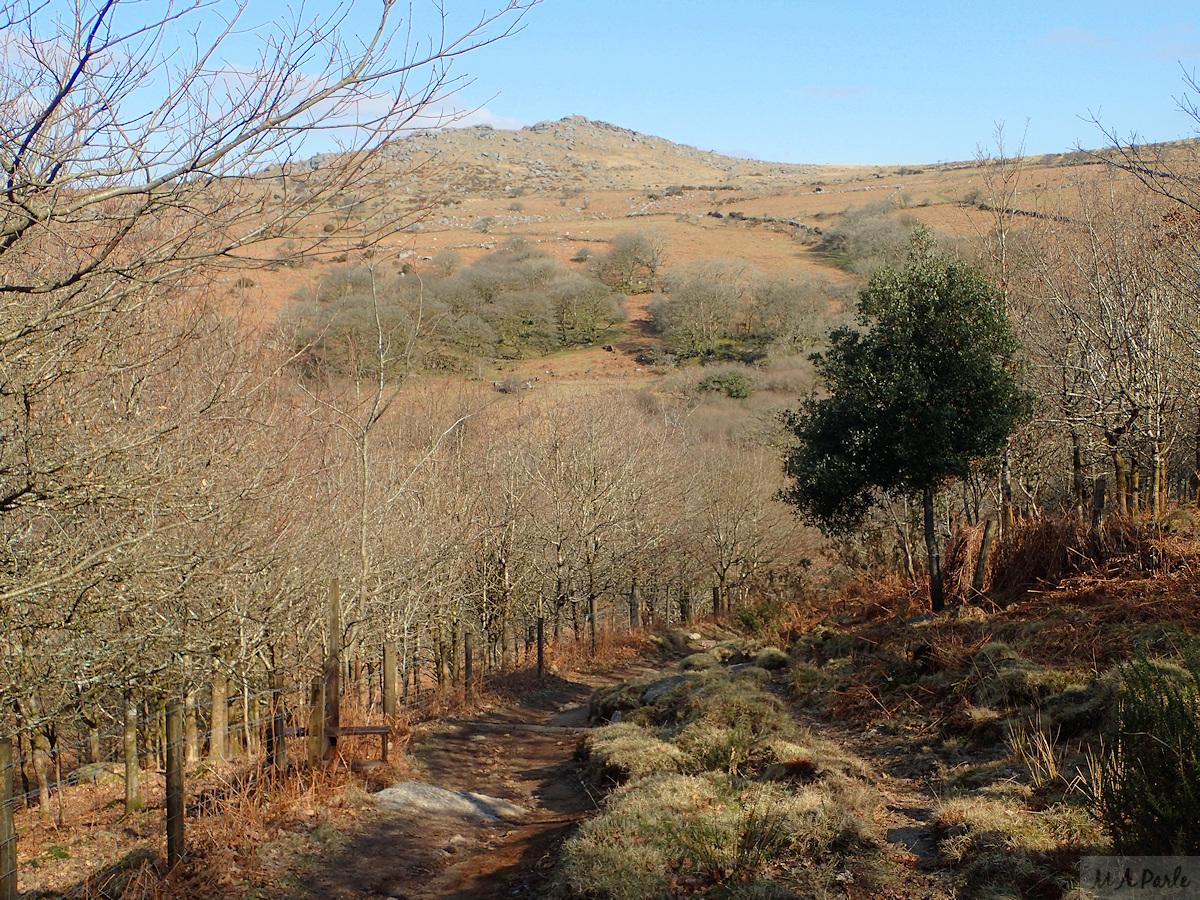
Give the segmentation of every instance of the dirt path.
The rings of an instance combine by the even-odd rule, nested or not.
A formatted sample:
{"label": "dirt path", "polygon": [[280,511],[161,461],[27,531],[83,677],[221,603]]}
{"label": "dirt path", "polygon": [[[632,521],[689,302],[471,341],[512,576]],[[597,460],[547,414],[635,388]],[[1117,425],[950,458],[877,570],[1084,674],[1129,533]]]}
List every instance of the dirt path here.
{"label": "dirt path", "polygon": [[388,811],[371,815],[340,850],[305,874],[303,883],[288,895],[293,900],[325,900],[351,898],[410,900],[518,898],[536,896],[550,874],[562,841],[579,822],[594,813],[597,805],[577,776],[574,753],[580,731],[586,727],[586,702],[594,688],[657,670],[630,665],[603,676],[572,676],[572,680],[553,678],[545,688],[512,707],[494,710],[477,719],[443,722],[416,737],[413,752],[426,771],[427,781],[441,787],[489,795],[516,803],[529,811],[519,821],[480,822],[458,817]]}
{"label": "dirt path", "polygon": [[880,896],[892,900],[951,900],[956,894],[952,881],[939,864],[937,842],[932,821],[935,803],[932,766],[914,765],[914,759],[928,755],[919,750],[924,737],[900,727],[879,726],[863,731],[831,723],[827,720],[799,711],[795,717],[817,732],[851,750],[871,765],[873,786],[879,791],[882,800],[876,814],[876,822],[886,843],[886,852],[890,860],[907,872],[900,890]]}

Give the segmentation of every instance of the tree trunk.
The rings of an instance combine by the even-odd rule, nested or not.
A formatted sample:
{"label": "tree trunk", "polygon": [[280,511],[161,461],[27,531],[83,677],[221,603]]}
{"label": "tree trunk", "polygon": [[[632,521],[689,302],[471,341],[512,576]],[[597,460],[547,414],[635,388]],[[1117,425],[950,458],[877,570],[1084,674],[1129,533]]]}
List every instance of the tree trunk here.
{"label": "tree trunk", "polygon": [[545,655],[544,651],[545,647],[544,632],[544,617],[539,616],[537,620],[537,676],[539,681],[545,678]]}
{"label": "tree trunk", "polygon": [[211,718],[208,760],[218,765],[226,763],[228,748],[228,681],[224,672],[219,668],[215,668],[211,677]]}
{"label": "tree trunk", "polygon": [[984,531],[972,581],[972,588],[976,596],[982,596],[989,562],[992,551],[997,530],[996,521],[989,517],[985,523]]}
{"label": "tree trunk", "polygon": [[198,762],[200,743],[196,704],[196,689],[190,685],[186,690],[184,696],[184,740],[185,748],[184,755],[185,765],[190,768]]}
{"label": "tree trunk", "polygon": [[1194,467],[1190,481],[1193,501],[1200,507],[1200,406],[1198,406],[1196,431],[1194,439]]}
{"label": "tree trunk", "polygon": [[88,727],[88,741],[90,762],[95,763],[100,763],[102,759],[101,735],[97,723],[91,723]]}
{"label": "tree trunk", "polygon": [[1141,471],[1140,462],[1136,448],[1131,446],[1129,460],[1129,492],[1128,507],[1131,515],[1137,515],[1140,511]]}
{"label": "tree trunk", "polygon": [[1160,440],[1156,439],[1151,442],[1152,472],[1152,486],[1151,504],[1152,514],[1155,521],[1160,521],[1165,511],[1166,487],[1167,483],[1166,472],[1166,455],[1163,451],[1163,446]]}
{"label": "tree trunk", "polygon": [[397,663],[397,644],[393,641],[388,641],[383,644],[383,659],[382,663],[383,671],[382,698],[384,713],[390,723],[397,714],[397,692],[396,685]]}
{"label": "tree trunk", "polygon": [[137,729],[138,725],[138,705],[131,692],[127,689],[124,695],[124,738],[125,804],[126,814],[131,814],[142,808],[140,789],[140,775],[138,755]]}
{"label": "tree trunk", "polygon": [[30,731],[31,756],[39,801],[39,817],[47,821],[50,816],[50,780],[49,769],[51,758],[51,745],[43,724],[37,724],[42,717],[40,702],[35,696],[30,695],[25,699],[20,701],[18,705],[27,723],[35,725]]}
{"label": "tree trunk", "polygon": [[588,608],[587,615],[589,623],[591,656],[596,656],[598,646],[596,617],[597,613],[595,577],[596,559],[594,554],[588,561]]}
{"label": "tree trunk", "polygon": [[[1012,534],[1015,523],[1011,469],[1009,457],[1009,448],[1010,440],[1006,442],[1001,454],[1000,478],[1001,520],[1002,533],[1007,536]],[[911,569],[912,562],[910,553],[908,563]]]}
{"label": "tree trunk", "polygon": [[242,737],[245,754],[249,759],[257,755],[259,749],[256,745],[254,724],[259,718],[260,704],[258,698],[251,704],[248,681],[243,676],[241,695]]}
{"label": "tree trunk", "polygon": [[1106,479],[1102,476],[1095,479],[1092,495],[1092,506],[1091,525],[1093,529],[1099,529],[1103,523],[1103,517],[1106,501]]}
{"label": "tree trunk", "polygon": [[936,519],[933,490],[927,487],[923,492],[924,522],[925,541],[927,549],[931,605],[933,613],[940,613],[944,608],[944,596],[939,546],[936,531]]}
{"label": "tree trunk", "polygon": [[894,515],[894,507],[891,507],[893,520],[897,533],[900,545],[904,558],[904,570],[909,584],[915,583],[916,577],[910,530],[909,501],[905,496],[904,501],[904,518]]}
{"label": "tree trunk", "polygon": [[1086,500],[1086,483],[1083,472],[1082,449],[1082,438],[1078,431],[1072,429],[1071,437],[1072,443],[1072,477],[1075,515],[1077,522],[1083,522],[1087,511]]}
{"label": "tree trunk", "polygon": [[1124,455],[1119,447],[1114,447],[1112,454],[1114,470],[1114,500],[1117,512],[1124,517],[1129,514],[1128,493],[1128,476]]}

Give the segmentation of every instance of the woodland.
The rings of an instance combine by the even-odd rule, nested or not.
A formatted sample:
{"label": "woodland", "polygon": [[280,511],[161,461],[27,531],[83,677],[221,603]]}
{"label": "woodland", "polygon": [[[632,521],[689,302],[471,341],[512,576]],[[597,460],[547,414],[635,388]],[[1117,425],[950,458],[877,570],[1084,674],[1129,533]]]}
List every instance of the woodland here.
{"label": "woodland", "polygon": [[[921,209],[852,205],[814,232],[791,226],[781,236],[824,262],[825,274],[800,276],[721,259],[677,263],[661,234],[632,226],[563,260],[516,233],[471,256],[390,257],[387,242],[440,208],[434,194],[396,196],[435,162],[402,165],[394,153],[433,102],[453,89],[450,62],[518,27],[532,2],[513,0],[487,19],[430,45],[410,38],[391,3],[366,39],[340,37],[348,13],[274,30],[252,80],[213,68],[212,53],[237,32],[236,21],[187,53],[164,50],[166,33],[204,13],[200,3],[148,24],[112,0],[61,20],[37,3],[5,2],[0,12],[9,40],[0,92],[0,501],[0,734],[11,737],[30,806],[51,817],[56,783],[78,766],[161,755],[166,699],[183,699],[188,763],[258,753],[269,685],[282,678],[296,699],[328,657],[331,580],[341,585],[332,615],[352,693],[364,708],[378,699],[379,648],[393,643],[404,696],[462,683],[466,635],[486,672],[530,666],[537,627],[550,645],[594,650],[614,634],[711,615],[754,624],[763,605],[803,602],[866,576],[897,577],[912,590],[899,615],[925,611],[934,579],[936,609],[996,601],[1033,585],[995,561],[1044,521],[1096,526],[1109,516],[1148,523],[1160,533],[1191,529],[1200,495],[1200,163],[1193,142],[1156,146],[1106,139],[1045,202],[1029,186],[1032,161],[1006,145],[1003,130],[975,162],[982,188],[955,201],[973,227],[919,229]],[[856,480],[853,516],[822,515],[796,491],[814,469],[802,415],[838,396],[837,357],[888,316],[879,292],[923,240],[929,254],[968,273],[1006,334],[989,353],[1012,387],[1004,423],[969,421],[987,434],[940,468]],[[616,344],[636,329],[647,379],[634,387],[556,380],[548,374],[573,352]],[[248,298],[263,275],[321,262],[321,275],[266,316]],[[942,588],[938,554],[973,541],[970,565]],[[935,374],[959,334],[918,335]],[[925,427],[903,437],[908,458],[940,454]],[[320,131],[335,131],[339,152],[305,152]],[[953,389],[964,410],[976,395],[965,381]],[[143,799],[127,773],[127,808]]]}

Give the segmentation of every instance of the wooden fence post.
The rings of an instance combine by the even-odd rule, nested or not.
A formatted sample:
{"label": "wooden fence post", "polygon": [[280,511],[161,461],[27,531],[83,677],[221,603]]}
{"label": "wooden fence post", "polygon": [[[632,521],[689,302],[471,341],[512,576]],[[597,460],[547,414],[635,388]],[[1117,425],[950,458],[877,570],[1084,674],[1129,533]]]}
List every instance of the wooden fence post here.
{"label": "wooden fence post", "polygon": [[0,739],[0,900],[16,900],[18,893],[18,864],[16,852],[16,835],[13,818],[14,769],[12,755],[12,742],[8,739]]}
{"label": "wooden fence post", "polygon": [[168,869],[172,869],[182,860],[185,845],[184,838],[184,758],[186,754],[183,733],[183,705],[179,700],[173,699],[167,702],[166,713],[166,816]]}
{"label": "wooden fence post", "polygon": [[311,704],[308,728],[308,760],[310,767],[315,769],[322,764],[325,754],[325,736],[324,732],[325,716],[325,695],[326,683],[323,675],[318,675],[313,678],[310,697]]}
{"label": "wooden fence post", "polygon": [[712,589],[713,605],[713,612],[714,616],[720,616],[722,613],[722,596],[721,587],[718,585],[714,585]]}
{"label": "wooden fence post", "polygon": [[537,621],[537,676],[539,680],[543,680],[545,673],[545,651],[544,627],[545,621],[544,616],[539,615]]}
{"label": "wooden fence post", "polygon": [[395,641],[383,643],[383,709],[386,717],[390,720],[395,717],[397,710],[397,645]]}
{"label": "wooden fence post", "polygon": [[472,633],[470,629],[465,629],[464,634],[464,675],[465,695],[466,701],[469,705],[473,700],[473,646]]}
{"label": "wooden fence post", "polygon": [[329,591],[328,629],[329,654],[325,666],[325,678],[322,702],[323,711],[322,756],[327,759],[332,757],[336,744],[340,723],[340,692],[342,637],[339,582],[336,576],[331,579]]}

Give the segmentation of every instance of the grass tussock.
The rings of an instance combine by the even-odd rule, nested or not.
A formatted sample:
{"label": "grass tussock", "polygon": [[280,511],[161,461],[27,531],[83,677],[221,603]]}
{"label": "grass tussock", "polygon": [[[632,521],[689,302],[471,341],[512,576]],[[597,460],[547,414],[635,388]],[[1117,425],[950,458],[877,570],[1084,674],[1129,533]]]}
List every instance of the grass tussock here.
{"label": "grass tussock", "polygon": [[690,766],[690,759],[679,747],[659,739],[647,730],[629,722],[621,722],[600,728],[587,738],[585,755],[586,761],[585,771],[593,782],[601,786],[621,784],[631,779],[645,778],[654,775],[679,773]]}
{"label": "grass tussock", "polygon": [[611,797],[603,815],[585,824],[565,848],[558,894],[562,896],[630,900],[679,896],[790,897],[799,889],[828,886],[829,870],[820,866],[839,854],[874,845],[877,839],[870,821],[875,798],[864,790],[817,785],[794,790],[779,784],[746,782],[713,771],[697,775],[658,776],[623,787]]}
{"label": "grass tussock", "polygon": [[[639,680],[599,692],[593,708],[623,707],[620,721],[592,732],[581,748],[586,770],[600,786],[621,785],[610,796],[601,815],[586,824],[565,846],[555,893],[560,897],[623,900],[682,896],[735,897],[792,897],[798,892],[828,890],[845,859],[879,843],[873,820],[878,798],[865,781],[867,765],[837,745],[798,725],[771,691],[771,673],[758,666],[740,664],[732,670],[716,667],[651,681]],[[730,660],[747,655],[739,651],[728,654]]]}

